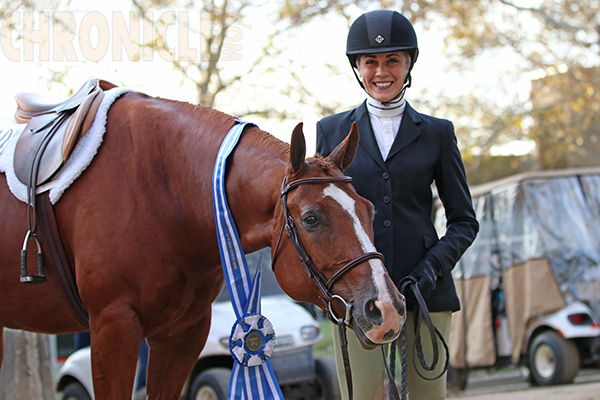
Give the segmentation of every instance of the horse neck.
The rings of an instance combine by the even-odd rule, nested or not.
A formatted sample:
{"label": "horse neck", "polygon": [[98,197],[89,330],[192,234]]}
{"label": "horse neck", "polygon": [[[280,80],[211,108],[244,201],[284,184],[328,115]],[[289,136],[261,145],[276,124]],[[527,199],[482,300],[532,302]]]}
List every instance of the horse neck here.
{"label": "horse neck", "polygon": [[[146,118],[140,127],[136,125],[132,130],[136,132],[136,145],[141,153],[154,155],[145,164],[148,176],[156,176],[156,162],[160,162],[170,179],[161,181],[162,185],[155,183],[152,189],[171,199],[174,193],[178,194],[182,207],[196,213],[197,231],[214,224],[212,200],[212,173],[216,154],[227,133],[235,123],[230,116],[206,107],[155,98],[144,97],[142,101],[136,104],[143,109],[137,114],[142,115],[150,103],[155,111],[152,118]],[[270,245],[276,209],[289,154],[288,145],[254,126],[247,126],[232,154],[228,158],[226,176],[226,190],[228,204],[233,216],[245,251],[256,250]],[[153,144],[148,139],[148,132],[155,132]],[[163,191],[158,186],[164,186]]]}
{"label": "horse neck", "polygon": [[281,226],[280,192],[289,157],[289,150],[287,145],[267,133],[262,131],[255,127],[247,127],[233,155],[233,162],[229,164],[226,185],[229,205],[236,223],[244,251],[252,251],[271,245],[274,230]]}

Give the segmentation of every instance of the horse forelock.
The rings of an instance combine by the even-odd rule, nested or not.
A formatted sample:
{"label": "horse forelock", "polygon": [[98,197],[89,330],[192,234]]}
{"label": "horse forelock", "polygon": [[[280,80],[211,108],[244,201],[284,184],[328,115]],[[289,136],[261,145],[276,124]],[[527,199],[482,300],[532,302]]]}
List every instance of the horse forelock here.
{"label": "horse forelock", "polygon": [[321,156],[320,154],[316,154],[314,160],[315,158],[315,162],[319,168],[325,172],[328,172],[332,166],[332,163],[326,159],[327,158]]}
{"label": "horse forelock", "polygon": [[305,167],[295,173],[292,172],[292,168],[288,166],[287,174],[289,182],[298,179],[315,176],[340,176],[344,174],[334,163],[317,153],[314,157],[309,157],[305,163]]}

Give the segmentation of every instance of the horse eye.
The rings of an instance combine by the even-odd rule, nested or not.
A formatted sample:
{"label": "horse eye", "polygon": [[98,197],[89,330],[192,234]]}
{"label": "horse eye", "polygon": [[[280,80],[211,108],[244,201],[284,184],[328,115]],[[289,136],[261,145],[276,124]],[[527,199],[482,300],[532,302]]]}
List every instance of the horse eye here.
{"label": "horse eye", "polygon": [[313,227],[317,225],[318,221],[316,217],[312,216],[305,217],[303,221],[305,225],[309,227]]}

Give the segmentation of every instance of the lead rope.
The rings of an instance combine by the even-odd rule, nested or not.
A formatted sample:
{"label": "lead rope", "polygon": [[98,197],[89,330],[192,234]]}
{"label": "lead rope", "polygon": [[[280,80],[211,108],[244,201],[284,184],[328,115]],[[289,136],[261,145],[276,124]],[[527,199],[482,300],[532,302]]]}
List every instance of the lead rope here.
{"label": "lead rope", "polygon": [[348,393],[348,399],[351,400],[353,399],[353,394],[352,377],[348,351],[347,346],[347,338],[345,324],[343,318],[337,318],[338,331],[345,373]]}
{"label": "lead rope", "polygon": [[[343,361],[349,400],[353,400],[353,392],[351,368],[347,346],[346,326],[343,318],[336,317],[336,323],[338,327],[338,331],[342,356]],[[389,394],[391,400],[400,400],[397,387],[395,383],[395,352],[396,340],[390,344],[390,360],[388,364],[384,346],[381,347],[384,363],[389,381]],[[402,326],[401,335],[404,334],[402,341],[403,350],[402,369],[402,400],[407,400],[407,383],[406,340],[405,325]]]}
{"label": "lead rope", "polygon": [[[441,333],[434,325],[424,300],[413,278],[405,278],[399,285],[403,293],[410,287],[417,301],[414,309],[415,323],[413,362],[415,369],[421,378],[428,380],[435,380],[439,378],[447,371],[449,363],[449,349]],[[408,365],[407,342],[406,324],[402,325],[400,336],[401,356],[401,388],[399,394],[395,379],[395,364],[397,355],[396,348],[398,338],[390,344],[390,356],[388,361],[384,347],[381,346],[382,354],[389,382],[389,400],[408,400]],[[347,344],[344,319],[336,317],[348,392],[348,399],[353,400],[352,379]],[[433,359],[430,366],[426,360],[422,349],[420,327],[421,319],[424,319],[429,331],[433,352]],[[426,371],[433,371],[439,360],[439,351],[437,340],[438,337],[445,350],[445,363],[441,372],[435,377],[425,377],[417,367],[415,356],[418,358],[422,369]]]}
{"label": "lead rope", "polygon": [[[449,363],[449,351],[448,346],[441,333],[433,324],[429,311],[423,298],[416,284],[416,280],[410,276],[400,281],[398,286],[403,295],[405,294],[407,289],[411,289],[417,302],[414,309],[415,321],[415,326],[414,345],[416,350],[413,354],[413,363],[417,372],[422,379],[429,380],[434,380],[439,378],[447,371]],[[401,345],[401,388],[400,399],[407,400],[408,366],[407,344],[406,323],[402,327],[400,335]],[[421,318],[425,319],[429,332],[432,343],[433,355],[433,360],[430,367],[428,364],[423,353],[421,342],[420,326]],[[385,362],[390,382],[390,399],[394,400],[399,398],[395,382],[395,366],[397,339],[390,344],[390,368]],[[443,369],[437,376],[430,378],[424,376],[417,367],[415,359],[415,353],[416,353],[422,368],[426,371],[430,371],[434,370],[439,360],[439,351],[436,336],[440,340],[445,350],[445,363]]]}

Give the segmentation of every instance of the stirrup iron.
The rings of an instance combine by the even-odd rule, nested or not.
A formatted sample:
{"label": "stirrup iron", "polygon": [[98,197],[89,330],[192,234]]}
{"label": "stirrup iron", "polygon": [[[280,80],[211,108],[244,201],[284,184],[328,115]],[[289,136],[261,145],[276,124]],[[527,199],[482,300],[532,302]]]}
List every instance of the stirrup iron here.
{"label": "stirrup iron", "polygon": [[[46,278],[45,273],[43,259],[43,254],[41,245],[35,233],[29,230],[26,235],[21,253],[21,273],[20,282],[30,284],[37,284],[46,282]],[[37,256],[38,270],[38,274],[27,274],[27,246],[30,238],[34,239],[36,243],[38,251]]]}

